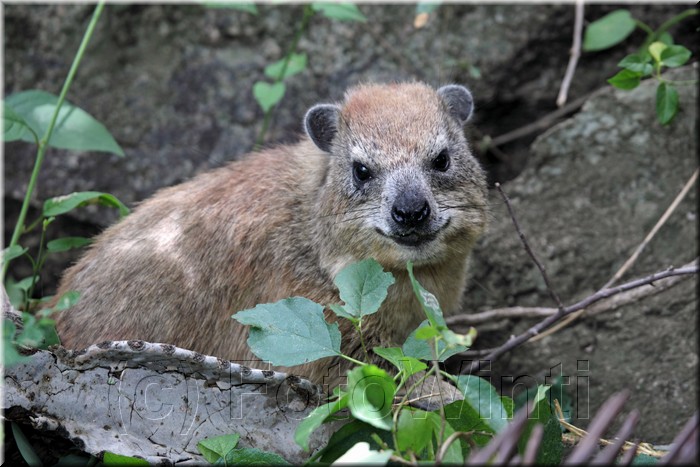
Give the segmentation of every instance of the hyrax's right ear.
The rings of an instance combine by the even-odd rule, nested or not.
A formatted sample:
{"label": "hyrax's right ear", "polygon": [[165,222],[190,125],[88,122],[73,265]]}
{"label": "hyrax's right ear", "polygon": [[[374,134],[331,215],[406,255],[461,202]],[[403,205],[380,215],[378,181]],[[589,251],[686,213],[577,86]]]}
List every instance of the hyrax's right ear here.
{"label": "hyrax's right ear", "polygon": [[315,144],[322,150],[327,152],[331,152],[332,141],[337,133],[340,109],[338,106],[330,104],[320,104],[312,107],[307,111],[304,122],[306,132]]}
{"label": "hyrax's right ear", "polygon": [[472,94],[470,92],[466,87],[459,85],[447,85],[438,89],[437,93],[443,100],[446,104],[451,114],[463,124],[467,122],[472,116],[474,106]]}

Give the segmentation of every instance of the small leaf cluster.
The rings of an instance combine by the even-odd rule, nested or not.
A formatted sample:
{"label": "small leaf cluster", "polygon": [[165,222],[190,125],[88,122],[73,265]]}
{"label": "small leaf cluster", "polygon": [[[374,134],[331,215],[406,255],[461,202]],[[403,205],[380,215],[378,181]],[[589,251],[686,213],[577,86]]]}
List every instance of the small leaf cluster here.
{"label": "small leaf cluster", "polygon": [[[476,335],[474,328],[465,335],[457,334],[447,328],[438,300],[417,281],[411,262],[407,264],[408,275],[416,298],[427,317],[401,347],[381,348],[365,349],[363,334],[363,319],[379,310],[395,280],[392,274],[384,271],[374,259],[369,259],[345,267],[335,278],[342,304],[331,304],[327,307],[340,319],[350,320],[357,332],[365,354],[364,362],[342,353],[340,335],[337,322],[327,323],[323,306],[305,298],[294,297],[236,313],[233,318],[251,327],[248,342],[253,354],[276,365],[294,366],[326,357],[344,358],[358,365],[347,372],[347,384],[335,389],[330,401],[314,409],[298,426],[295,433],[295,442],[307,451],[312,433],[327,421],[343,418],[350,419],[314,457],[322,463],[331,463],[339,460],[353,462],[386,461],[393,456],[409,461],[413,459],[454,463],[463,463],[473,446],[483,446],[495,435],[505,429],[514,407],[512,399],[500,396],[487,380],[470,375],[456,377],[439,370],[438,362],[469,348]],[[420,410],[409,406],[410,397],[431,375],[452,380],[464,399],[434,411]],[[393,375],[368,361],[377,361],[378,356],[396,369]],[[561,432],[550,433],[552,443],[561,445]],[[549,411],[538,422],[547,423],[552,415]],[[560,451],[554,450],[549,457],[560,456]],[[449,438],[450,444],[441,449]]]}
{"label": "small leaf cluster", "polygon": [[230,434],[202,440],[196,445],[199,451],[207,461],[213,464],[226,466],[241,465],[290,465],[287,461],[277,454],[266,452],[256,448],[238,448],[236,447],[240,438],[239,434]]}
{"label": "small leaf cluster", "polygon": [[628,10],[621,9],[612,12],[589,25],[586,30],[583,45],[584,51],[595,51],[607,49],[622,42],[638,27],[648,34],[638,52],[626,56],[617,65],[623,69],[606,81],[618,89],[629,90],[636,88],[645,77],[652,77],[658,81],[656,97],[656,113],[658,121],[664,125],[671,123],[679,108],[678,93],[674,86],[674,82],[663,77],[662,72],[664,68],[673,68],[681,66],[688,62],[692,54],[685,46],[674,44],[672,36],[667,31],[673,25],[690,16],[697,14],[700,10],[690,9],[671,19],[654,31],[647,25],[633,18]]}

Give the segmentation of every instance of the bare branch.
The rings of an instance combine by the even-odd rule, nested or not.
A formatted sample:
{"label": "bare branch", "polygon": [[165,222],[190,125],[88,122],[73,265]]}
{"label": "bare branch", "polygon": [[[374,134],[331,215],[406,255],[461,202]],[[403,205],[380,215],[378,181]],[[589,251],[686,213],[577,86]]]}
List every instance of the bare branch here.
{"label": "bare branch", "polygon": [[481,362],[488,361],[494,361],[503,354],[512,350],[540,333],[568,315],[583,309],[595,303],[618,294],[647,285],[656,283],[659,281],[668,277],[692,274],[697,274],[699,270],[696,259],[693,266],[689,266],[676,269],[672,268],[638,279],[631,281],[616,287],[603,289],[570,306],[557,311],[557,313],[547,317],[518,336],[510,339],[505,343],[492,351],[485,358],[474,361],[470,367],[464,373],[469,374],[476,372],[481,366]]}
{"label": "bare branch", "polygon": [[570,53],[570,58],[560,90],[557,99],[557,106],[560,107],[566,103],[569,88],[574,75],[578,60],[581,54],[581,39],[582,35],[584,11],[583,0],[576,0],[575,11],[575,19],[573,39],[573,44]]}
{"label": "bare branch", "polygon": [[563,311],[564,306],[556,293],[552,287],[545,269],[535,256],[526,239],[521,229],[513,210],[509,199],[501,187],[500,183],[496,183],[495,186],[503,198],[515,227],[520,239],[524,246],[527,252],[534,262],[539,270],[544,280],[551,297],[557,305],[560,311]]}

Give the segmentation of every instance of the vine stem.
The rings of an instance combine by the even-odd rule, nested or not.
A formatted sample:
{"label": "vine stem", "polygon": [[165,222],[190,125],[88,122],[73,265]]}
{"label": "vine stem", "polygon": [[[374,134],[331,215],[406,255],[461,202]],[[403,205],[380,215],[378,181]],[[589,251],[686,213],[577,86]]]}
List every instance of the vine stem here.
{"label": "vine stem", "polygon": [[[83,36],[81,43],[72,63],[71,67],[65,80],[47,130],[40,141],[34,167],[29,182],[25,196],[8,249],[19,243],[19,238],[23,232],[24,225],[30,202],[31,197],[36,187],[38,177],[48,145],[54,129],[58,116],[59,112],[74,78],[85,51],[92,35],[95,27],[104,7],[104,0],[102,0],[97,5],[87,29]],[[10,261],[3,261],[2,275],[0,275],[0,282],[3,282],[9,266]]]}

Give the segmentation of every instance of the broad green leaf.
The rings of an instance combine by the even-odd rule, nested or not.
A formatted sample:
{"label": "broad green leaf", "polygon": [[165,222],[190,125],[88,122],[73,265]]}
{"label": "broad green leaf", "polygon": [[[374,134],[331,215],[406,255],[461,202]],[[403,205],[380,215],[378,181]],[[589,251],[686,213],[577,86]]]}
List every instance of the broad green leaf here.
{"label": "broad green leaf", "polygon": [[294,435],[295,442],[307,452],[309,449],[309,439],[312,433],[329,417],[339,411],[347,407],[349,396],[345,394],[335,401],[320,406],[315,409],[304,419],[298,425]]}
{"label": "broad green leaf", "polygon": [[381,369],[373,365],[363,365],[348,372],[348,387],[349,395],[348,406],[354,417],[380,429],[391,430],[392,425],[391,412],[393,399],[396,391],[396,386],[391,376]]}
{"label": "broad green leaf", "polygon": [[668,48],[668,46],[662,42],[657,41],[649,45],[648,50],[650,54],[656,62],[661,62],[661,55],[664,50]]}
{"label": "broad green leaf", "polygon": [[[284,69],[284,64],[287,59],[286,57],[267,66],[264,71],[265,75],[274,80],[282,80],[301,72],[306,69],[307,63],[307,55],[304,53],[298,54],[292,53],[289,59],[286,69]],[[282,73],[283,69],[285,70],[283,76]]]}
{"label": "broad green leaf", "polygon": [[59,298],[54,307],[54,310],[58,311],[62,311],[67,309],[75,305],[78,301],[80,297],[80,292],[74,290],[66,292]]}
{"label": "broad green leaf", "polygon": [[336,304],[332,304],[328,306],[337,316],[342,317],[351,321],[355,323],[359,322],[359,318],[347,312],[343,305]]}
{"label": "broad green leaf", "polygon": [[479,416],[494,432],[498,433],[506,428],[508,421],[508,413],[504,407],[500,397],[493,386],[489,382],[484,379],[474,375],[461,375],[455,378],[458,388],[462,391],[465,402],[478,412]]}
{"label": "broad green leaf", "polygon": [[341,337],[337,323],[329,324],[325,321],[322,306],[310,300],[300,297],[293,297],[269,304],[259,304],[255,308],[241,311],[231,316],[242,324],[251,326],[248,340],[248,344],[252,352],[263,360],[270,361],[273,365],[292,366],[310,362],[325,357],[341,355],[340,348]]}
{"label": "broad green leaf", "polygon": [[106,193],[88,191],[90,192],[75,192],[67,195],[51,198],[45,201],[42,214],[46,217],[57,216],[68,212],[76,208],[91,204],[97,204],[117,208],[122,217],[129,214],[129,209],[113,195]]}
{"label": "broad green leaf", "polygon": [[7,276],[5,283],[5,289],[11,304],[15,309],[19,309],[23,305],[26,292],[22,289],[18,287],[18,282],[11,276]]}
{"label": "broad green leaf", "polygon": [[149,462],[144,459],[121,455],[105,451],[103,456],[102,463],[106,466],[150,466]]}
{"label": "broad green leaf", "polygon": [[28,251],[28,248],[24,248],[17,244],[16,244],[11,247],[6,248],[3,252],[3,258],[4,262],[8,262],[21,256]]}
{"label": "broad green leaf", "polygon": [[242,2],[207,2],[203,2],[203,6],[208,8],[221,9],[233,9],[243,11],[255,15],[259,14],[256,6],[254,3]]}
{"label": "broad green leaf", "polygon": [[678,107],[678,92],[670,85],[662,81],[657,88],[656,101],[656,111],[659,122],[664,125],[670,123],[677,113]]}
{"label": "broad green leaf", "polygon": [[393,453],[391,450],[383,451],[379,451],[371,450],[369,443],[363,441],[356,444],[352,447],[335,462],[334,465],[385,465]]}
{"label": "broad green leaf", "polygon": [[313,10],[321,13],[328,18],[343,21],[355,21],[366,22],[367,20],[357,6],[349,2],[328,3],[322,2],[324,3],[312,3]]}
{"label": "broad green leaf", "polygon": [[29,276],[15,283],[13,286],[18,289],[23,290],[21,291],[27,292],[33,283],[34,282],[34,278],[33,276]]}
{"label": "broad green leaf", "polygon": [[634,72],[627,69],[624,69],[606,81],[618,89],[626,90],[630,90],[635,88],[639,85],[641,80],[642,74],[638,72]]}
{"label": "broad green leaf", "polygon": [[[479,415],[479,412],[467,401],[456,401],[444,406],[446,420],[455,431],[466,432],[472,431],[493,434],[492,436],[481,434],[474,434],[472,438],[475,443],[479,446],[484,446],[492,439],[495,432],[492,427],[487,424]],[[436,411],[436,414],[440,413]]]}
{"label": "broad green leaf", "polygon": [[224,460],[216,463],[219,464],[224,464],[228,466],[247,465],[260,465],[264,466],[277,465],[289,465],[289,462],[277,454],[260,450],[256,448],[241,448],[229,451]]}
{"label": "broad green leaf", "polygon": [[446,324],[438,301],[434,295],[423,288],[421,284],[416,279],[413,272],[413,265],[409,260],[407,267],[409,275],[415,294],[419,301],[430,323],[435,327],[442,326],[446,326]]}
{"label": "broad green leaf", "polygon": [[3,141],[8,142],[19,140],[30,141],[38,145],[39,137],[24,119],[18,114],[5,102],[3,102],[3,125],[4,129],[3,134]]}
{"label": "broad green leaf", "polygon": [[[465,462],[462,453],[461,442],[453,442],[447,450],[443,458],[443,462],[448,465],[453,464],[457,464],[461,465]],[[428,419],[432,424],[433,433],[436,439],[439,439],[441,430],[443,430],[442,425],[442,420],[438,413],[430,412],[428,415]],[[455,431],[449,423],[445,423],[444,428],[443,437],[441,441],[441,444],[455,432]]]}
{"label": "broad green leaf", "polygon": [[[59,112],[50,141],[47,145],[58,148],[85,151],[102,151],[124,156],[124,152],[104,126],[86,112],[64,100]],[[59,98],[45,91],[35,90],[29,90],[10,95],[6,99],[7,105],[11,106],[16,115],[21,116],[26,124],[33,130],[36,135],[44,136],[47,130],[56,107]],[[23,141],[36,142],[31,132],[25,132],[22,136]]]}
{"label": "broad green leaf", "polygon": [[21,333],[17,336],[16,341],[19,345],[35,348],[40,347],[44,340],[44,330],[39,326],[35,317],[28,313],[24,312],[22,313],[23,321],[23,328]]}
{"label": "broad green leaf", "polygon": [[410,449],[416,454],[420,454],[423,449],[432,441],[433,433],[432,428],[433,424],[431,419],[428,418],[429,413],[421,410],[411,410],[407,408],[401,410],[398,420],[396,434],[399,450],[404,451]]}
{"label": "broad green leaf", "polygon": [[529,438],[533,428],[538,424],[544,425],[544,430],[542,442],[537,454],[536,461],[536,465],[560,465],[563,450],[562,435],[560,425],[554,414],[552,413],[547,395],[549,387],[541,385],[537,389],[537,393],[534,400],[534,406],[518,443],[518,447],[520,454],[524,453]]}
{"label": "broad green leaf", "polygon": [[653,67],[651,63],[651,57],[647,54],[630,54],[621,60],[617,65],[630,71],[638,73],[645,75],[651,74]]}
{"label": "broad green leaf", "polygon": [[437,9],[441,5],[442,1],[436,1],[432,2],[421,2],[417,3],[416,8],[416,14],[427,13],[431,13]]}
{"label": "broad green leaf", "polygon": [[207,462],[214,463],[223,458],[232,450],[234,449],[240,439],[240,435],[236,433],[225,435],[205,439],[197,443],[197,448]]}
{"label": "broad green leaf", "polygon": [[29,358],[20,354],[19,354],[14,344],[16,331],[16,327],[10,319],[5,318],[3,321],[3,337],[2,341],[3,349],[3,363],[5,367],[13,366]]}
{"label": "broad green leaf", "polygon": [[422,340],[426,340],[434,338],[440,335],[439,330],[435,327],[431,326],[427,326],[416,330],[415,338]]}
{"label": "broad green leaf", "polygon": [[[430,326],[429,322],[426,320],[420,324],[418,328],[411,333],[406,340],[402,348],[403,353],[407,356],[416,358],[422,360],[435,360],[434,349],[434,342],[421,339],[415,336],[424,328]],[[438,361],[443,362],[448,358],[456,354],[467,350],[466,346],[455,345],[449,347],[444,340],[438,340]]]}
{"label": "broad green leaf", "polygon": [[332,435],[319,460],[321,462],[327,464],[333,463],[353,446],[362,440],[369,443],[371,449],[378,450],[380,447],[371,435],[375,434],[386,443],[390,446],[393,442],[391,433],[383,430],[379,430],[372,426],[359,420],[355,420],[344,425]]}
{"label": "broad green leaf", "polygon": [[398,370],[404,372],[404,376],[408,377],[419,372],[427,369],[427,365],[415,358],[405,356],[401,348],[396,347],[388,348],[374,347],[373,349],[374,353],[387,360],[393,364]]}
{"label": "broad green leaf", "polygon": [[659,36],[657,40],[669,46],[674,44],[673,38],[672,37],[668,32],[664,32]]}
{"label": "broad green leaf", "polygon": [[91,239],[83,237],[65,237],[49,241],[46,245],[47,251],[53,253],[62,252],[67,251],[73,249],[80,248],[91,243]]}
{"label": "broad green leaf", "polygon": [[621,42],[625,39],[632,33],[636,26],[635,21],[628,10],[621,9],[612,12],[588,25],[584,34],[583,47],[583,51],[595,51],[607,49]]}
{"label": "broad green leaf", "polygon": [[262,81],[257,81],[253,87],[253,93],[256,100],[264,112],[268,112],[273,107],[283,98],[286,88],[284,83],[278,82],[272,84]]}
{"label": "broad green leaf", "polygon": [[17,423],[11,421],[11,427],[13,436],[18,449],[24,461],[30,466],[42,466],[43,462],[36,453],[33,447],[26,437]]}
{"label": "broad green leaf", "polygon": [[387,295],[388,287],[394,284],[395,280],[392,274],[384,271],[379,263],[373,259],[367,259],[360,262],[351,264],[340,271],[333,281],[339,290],[340,298],[346,303],[343,307],[344,311],[356,317],[376,313]]}
{"label": "broad green leaf", "polygon": [[669,45],[662,51],[660,56],[661,60],[661,64],[672,68],[684,65],[690,58],[692,54],[690,50],[680,45]]}

